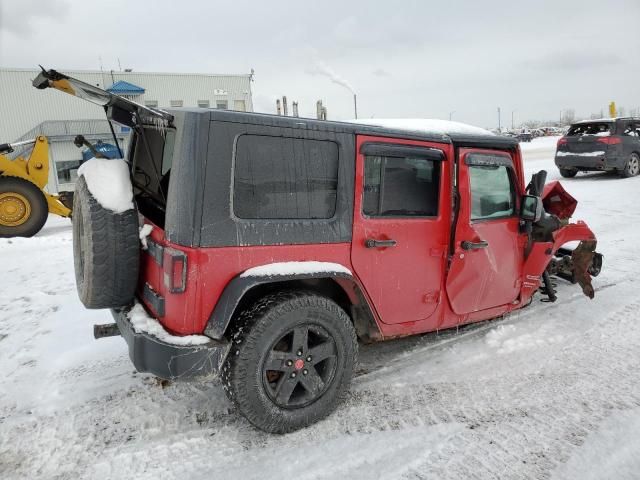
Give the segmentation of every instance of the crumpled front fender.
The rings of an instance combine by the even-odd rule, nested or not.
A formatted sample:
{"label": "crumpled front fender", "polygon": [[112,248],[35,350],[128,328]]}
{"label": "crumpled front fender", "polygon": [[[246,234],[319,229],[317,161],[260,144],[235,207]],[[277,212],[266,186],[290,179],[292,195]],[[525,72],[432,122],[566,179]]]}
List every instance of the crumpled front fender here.
{"label": "crumpled front fender", "polygon": [[594,290],[591,283],[591,276],[588,270],[593,259],[597,242],[595,235],[584,221],[568,224],[553,232],[553,242],[535,242],[525,262],[523,272],[523,282],[521,292],[521,303],[526,303],[540,286],[542,275],[560,247],[569,242],[576,241],[581,242],[573,252],[572,257],[573,267],[576,281],[580,284],[584,294],[590,298],[594,298]]}

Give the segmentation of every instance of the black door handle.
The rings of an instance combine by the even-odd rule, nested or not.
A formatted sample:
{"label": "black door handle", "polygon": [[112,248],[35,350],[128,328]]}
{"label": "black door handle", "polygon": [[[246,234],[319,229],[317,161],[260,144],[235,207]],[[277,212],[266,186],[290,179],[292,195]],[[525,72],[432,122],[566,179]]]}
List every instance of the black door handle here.
{"label": "black door handle", "polygon": [[478,249],[487,248],[489,244],[487,241],[472,242],[468,241],[462,241],[461,244],[462,249],[467,250],[474,250]]}
{"label": "black door handle", "polygon": [[366,239],[365,244],[366,248],[380,248],[395,247],[398,243],[394,240],[384,240]]}

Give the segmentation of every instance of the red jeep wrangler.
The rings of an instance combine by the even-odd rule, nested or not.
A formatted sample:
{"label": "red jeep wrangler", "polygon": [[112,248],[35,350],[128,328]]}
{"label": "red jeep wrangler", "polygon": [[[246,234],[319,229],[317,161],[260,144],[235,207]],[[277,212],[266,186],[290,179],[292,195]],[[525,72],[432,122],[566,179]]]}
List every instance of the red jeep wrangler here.
{"label": "red jeep wrangler", "polygon": [[[602,257],[595,253],[596,238],[584,222],[568,223],[577,203],[555,182],[544,186],[545,173],[537,174],[526,188],[521,155],[516,140],[500,136],[412,132],[365,125],[206,109],[177,109],[167,112],[144,107],[52,70],[42,72],[33,84],[39,88],[53,87],[103,105],[110,120],[134,129],[126,157],[125,175],[132,186],[132,207],[118,213],[99,200],[87,174],[79,178],[74,199],[73,228],[76,274],[79,296],[87,308],[111,308],[117,324],[96,327],[96,337],[119,334],[126,340],[134,367],[166,379],[184,380],[221,374],[223,387],[240,412],[254,425],[269,432],[288,432],[313,423],[330,413],[348,389],[357,359],[358,341],[376,341],[454,327],[500,316],[528,305],[538,289],[555,301],[550,273],[579,283],[587,296],[592,297],[591,275],[599,273]],[[582,242],[574,251],[560,248],[574,239]],[[139,227],[152,233],[140,243]]]}

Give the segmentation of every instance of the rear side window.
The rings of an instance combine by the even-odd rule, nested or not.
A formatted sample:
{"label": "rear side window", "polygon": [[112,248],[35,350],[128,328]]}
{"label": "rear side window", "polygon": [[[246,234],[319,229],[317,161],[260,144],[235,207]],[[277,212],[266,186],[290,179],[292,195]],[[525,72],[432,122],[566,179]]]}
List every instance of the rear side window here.
{"label": "rear side window", "polygon": [[591,123],[584,123],[572,125],[567,134],[569,136],[595,135],[598,136],[610,136],[613,132],[614,122],[595,122]]}
{"label": "rear side window", "polygon": [[233,194],[233,210],[236,217],[244,219],[328,219],[334,216],[336,209],[338,174],[338,147],[336,143],[327,141],[253,135],[243,135],[238,138],[236,149]]}
{"label": "rear side window", "polygon": [[363,207],[363,214],[373,217],[398,216],[438,216],[438,205],[440,170],[440,162],[422,158],[417,158],[365,155],[365,161]]}
{"label": "rear side window", "polygon": [[640,123],[629,123],[624,127],[623,134],[624,135],[631,136],[636,138],[640,137]]}
{"label": "rear side window", "polygon": [[471,220],[481,220],[509,217],[515,214],[515,188],[508,167],[504,165],[469,165],[469,169],[471,193]]}

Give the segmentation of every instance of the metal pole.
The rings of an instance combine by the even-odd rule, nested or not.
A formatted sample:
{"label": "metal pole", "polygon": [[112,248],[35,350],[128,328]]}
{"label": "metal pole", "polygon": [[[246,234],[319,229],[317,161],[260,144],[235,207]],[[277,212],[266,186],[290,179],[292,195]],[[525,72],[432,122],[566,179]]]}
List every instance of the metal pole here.
{"label": "metal pole", "polygon": [[498,130],[501,131],[501,111],[500,107],[497,108],[498,118]]}
{"label": "metal pole", "polygon": [[283,96],[282,105],[283,103],[283,112],[284,116],[288,116],[288,112],[287,97],[285,96]]}
{"label": "metal pole", "polygon": [[357,110],[357,102],[356,95],[354,92],[353,96],[354,104],[354,109],[355,119],[359,118],[358,117]]}
{"label": "metal pole", "polygon": [[511,117],[512,115],[512,131],[515,128],[514,123],[514,114],[515,110],[512,110],[511,114],[512,113]]}

